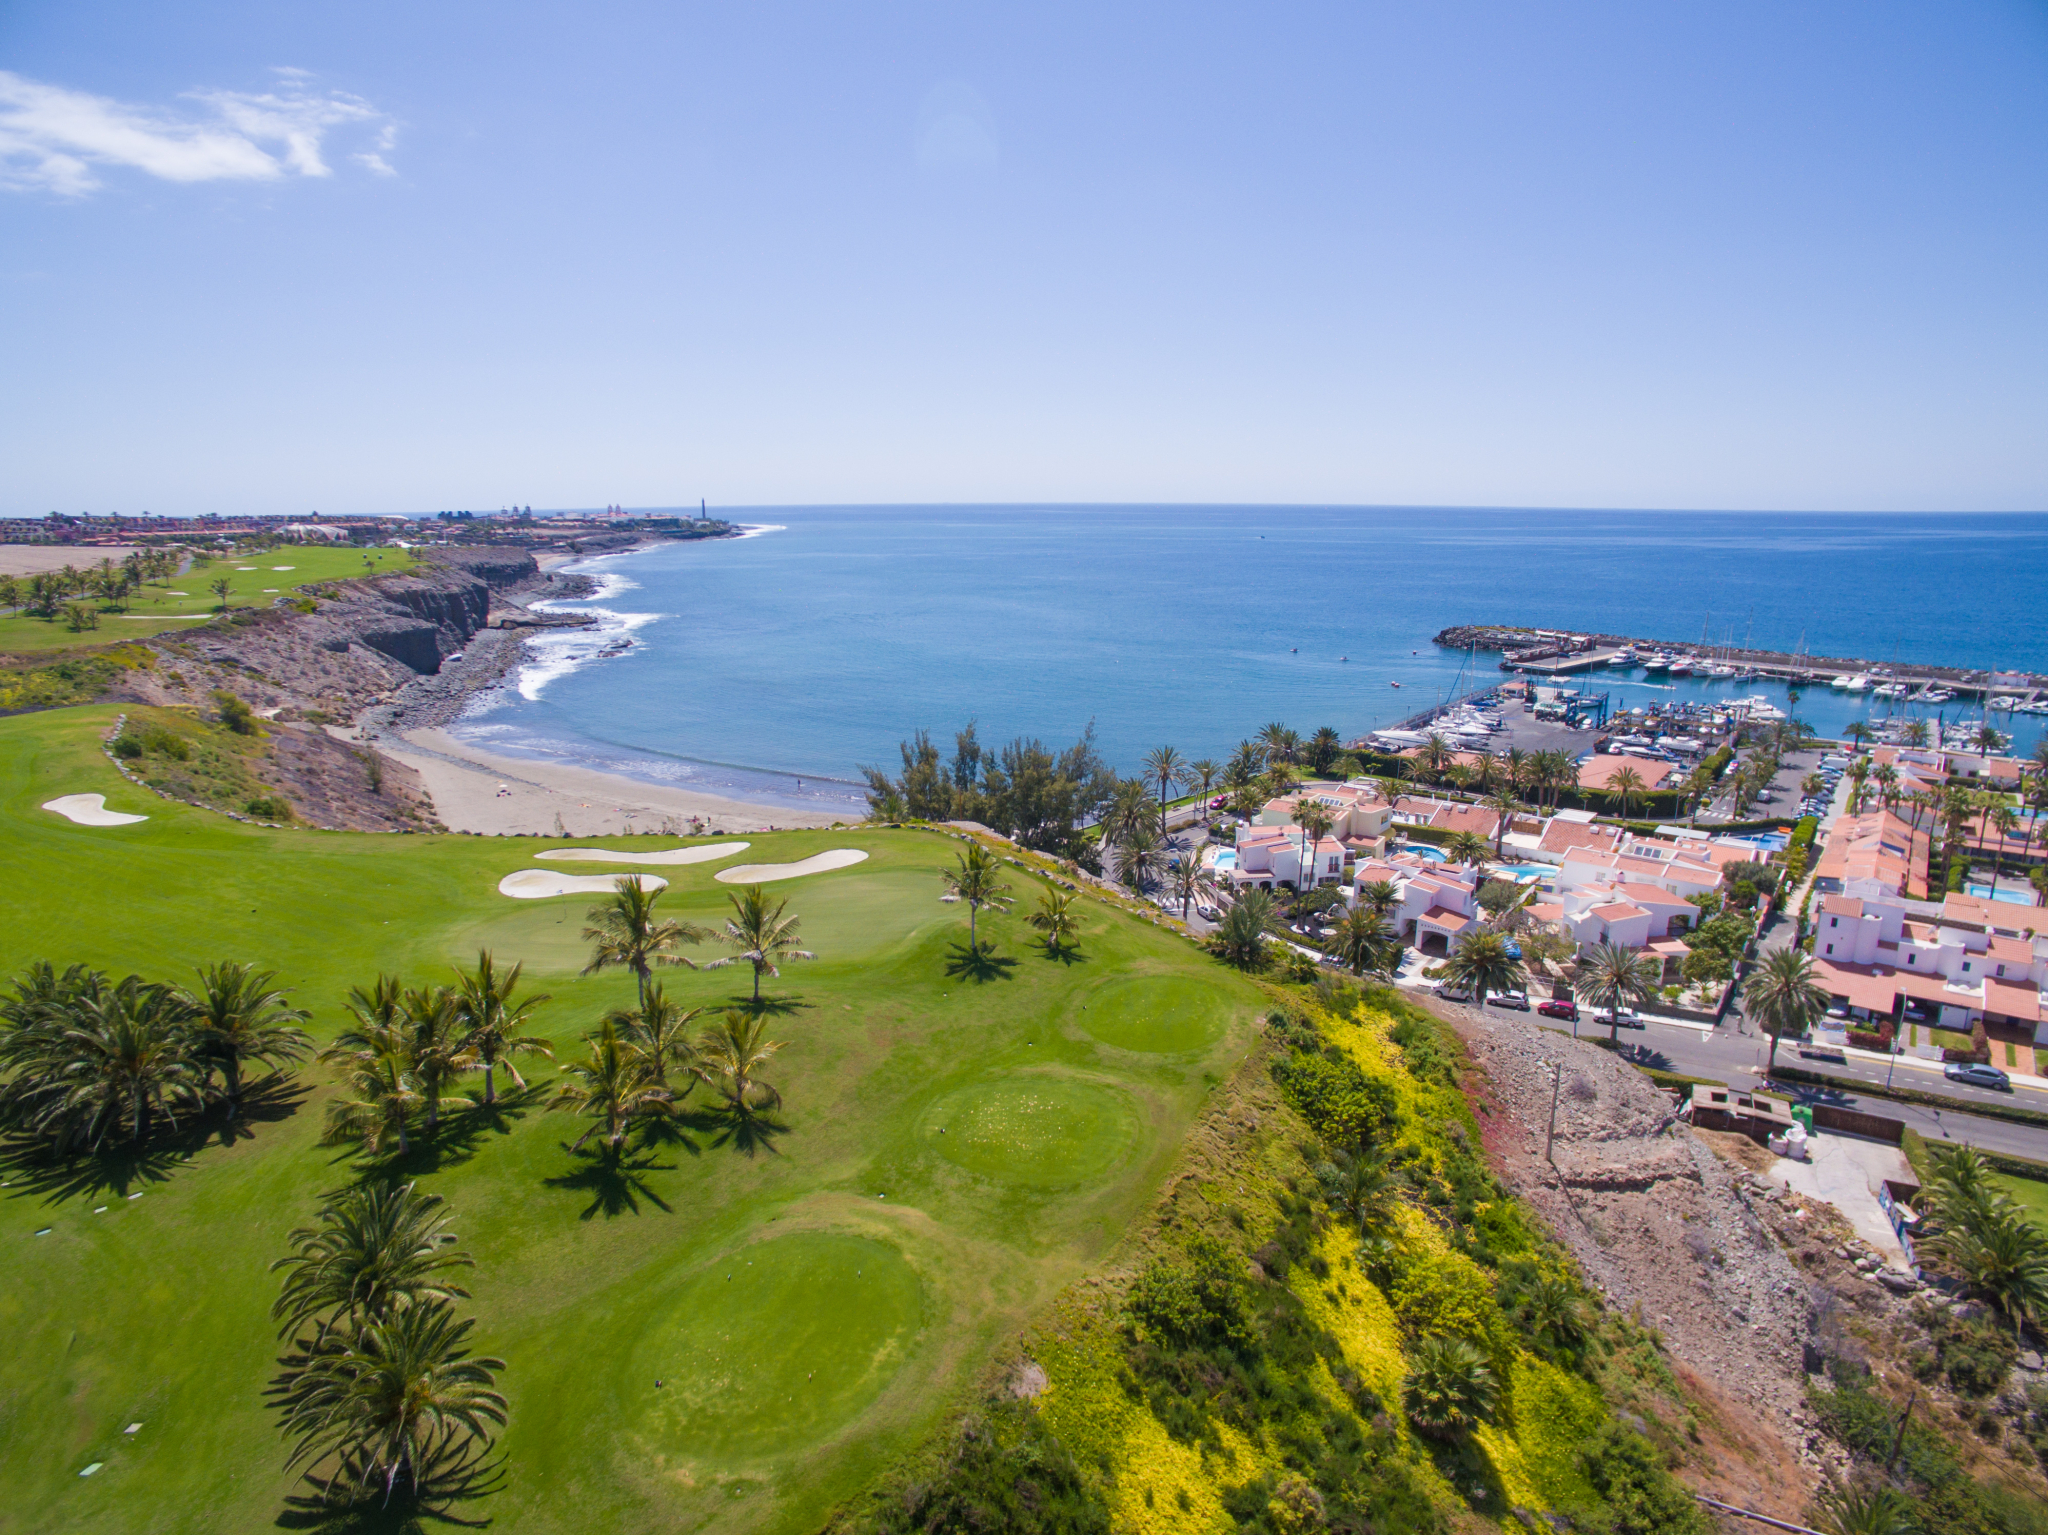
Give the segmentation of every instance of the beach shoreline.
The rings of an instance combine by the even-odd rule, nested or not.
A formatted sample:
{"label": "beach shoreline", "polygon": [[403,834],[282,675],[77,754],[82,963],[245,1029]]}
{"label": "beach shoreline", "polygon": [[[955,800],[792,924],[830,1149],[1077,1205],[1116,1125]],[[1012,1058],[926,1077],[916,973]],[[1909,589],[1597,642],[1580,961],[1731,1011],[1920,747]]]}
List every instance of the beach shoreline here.
{"label": "beach shoreline", "polygon": [[848,822],[845,817],[750,803],[693,790],[653,784],[587,767],[502,756],[479,749],[436,726],[422,726],[378,739],[378,750],[420,773],[443,823],[453,831],[485,834],[597,836],[659,832],[676,835],[697,831],[725,833],[825,827]]}

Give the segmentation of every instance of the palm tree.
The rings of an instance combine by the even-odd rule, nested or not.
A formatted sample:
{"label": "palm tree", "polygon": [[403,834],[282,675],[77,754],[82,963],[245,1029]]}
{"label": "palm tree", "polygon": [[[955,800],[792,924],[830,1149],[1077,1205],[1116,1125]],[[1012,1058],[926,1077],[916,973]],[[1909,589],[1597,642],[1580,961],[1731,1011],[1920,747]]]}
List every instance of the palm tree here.
{"label": "palm tree", "polygon": [[1073,910],[1076,898],[1073,893],[1049,888],[1041,896],[1038,909],[1029,916],[1029,922],[1044,933],[1048,953],[1057,957],[1077,930],[1078,922]]}
{"label": "palm tree", "polygon": [[699,1074],[725,1097],[735,1113],[744,1115],[782,1104],[779,1092],[753,1075],[783,1048],[784,1042],[764,1040],[766,1019],[729,1009],[719,1023],[706,1030],[698,1041]]}
{"label": "palm tree", "polygon": [[1647,786],[1640,773],[1631,766],[1624,766],[1611,772],[1607,779],[1604,792],[1612,800],[1618,800],[1623,820],[1629,819],[1632,807],[1639,801]]}
{"label": "palm tree", "polygon": [[1786,1034],[1801,1035],[1826,1014],[1831,999],[1828,992],[1816,983],[1814,965],[1808,956],[1793,947],[1771,952],[1743,986],[1744,1011],[1771,1035],[1771,1044],[1766,1075],[1772,1068],[1779,1039]]}
{"label": "palm tree", "polygon": [[523,963],[515,964],[508,973],[498,971],[490,950],[480,950],[475,971],[465,973],[458,968],[456,997],[459,1024],[463,1031],[461,1043],[484,1074],[484,1104],[495,1103],[494,1069],[501,1062],[520,1088],[526,1085],[514,1062],[518,1055],[553,1055],[547,1041],[524,1034],[534,1012],[551,998],[544,994],[528,996],[515,1004],[511,1001],[523,971]]}
{"label": "palm tree", "polygon": [[1357,885],[1357,900],[1360,907],[1369,910],[1382,919],[1391,919],[1392,913],[1400,906],[1402,899],[1401,890],[1390,880],[1376,880]]}
{"label": "palm tree", "polygon": [[1451,834],[1442,845],[1448,859],[1451,863],[1478,869],[1483,867],[1491,851],[1485,838],[1471,831],[1461,831]]}
{"label": "palm tree", "polygon": [[413,1184],[370,1183],[332,1194],[318,1213],[317,1224],[291,1232],[292,1253],[271,1263],[271,1271],[288,1271],[270,1315],[280,1323],[280,1337],[293,1337],[306,1322],[319,1319],[312,1345],[317,1348],[330,1331],[350,1332],[386,1319],[403,1308],[444,1303],[469,1294],[449,1279],[448,1270],[475,1266],[467,1254],[447,1250],[459,1239],[444,1229],[447,1218],[439,1195],[420,1193]]}
{"label": "palm tree", "polygon": [[1425,1338],[1411,1353],[1406,1391],[1406,1416],[1419,1432],[1438,1439],[1456,1439],[1490,1417],[1498,1397],[1498,1384],[1484,1356],[1472,1343],[1460,1338],[1437,1336]]}
{"label": "palm tree", "polygon": [[567,1063],[547,1109],[572,1111],[594,1121],[571,1146],[572,1151],[602,1129],[609,1151],[616,1157],[635,1118],[666,1112],[675,1095],[654,1078],[648,1059],[622,1039],[615,1021],[607,1016],[587,1039],[590,1046],[590,1061]]}
{"label": "palm tree", "polygon": [[1165,823],[1170,788],[1186,778],[1186,764],[1176,749],[1169,745],[1153,749],[1144,759],[1148,777],[1158,782],[1159,815],[1161,826]]}
{"label": "palm tree", "polygon": [[1223,782],[1234,789],[1241,788],[1256,779],[1265,767],[1265,755],[1259,746],[1252,742],[1240,740],[1223,774]]}
{"label": "palm tree", "polygon": [[679,945],[699,943],[712,935],[708,929],[682,921],[657,919],[653,910],[662,888],[648,885],[639,875],[626,875],[616,881],[616,894],[603,904],[588,909],[583,938],[594,945],[592,958],[582,972],[588,975],[616,965],[629,968],[636,976],[639,1004],[644,1009],[648,982],[653,964],[690,964],[686,958],[673,952]]}
{"label": "palm tree", "polygon": [[1989,899],[1996,899],[1998,879],[2002,869],[2004,844],[2020,824],[2020,818],[2011,804],[2000,801],[1989,808],[1984,815],[1986,841],[1991,840],[1990,834],[1995,831],[1997,840],[1992,856],[1992,877]]}
{"label": "palm tree", "polygon": [[1222,770],[1213,759],[1203,758],[1190,763],[1185,770],[1184,782],[1196,785],[1199,797],[1201,819],[1205,825],[1210,820],[1209,805],[1212,789],[1216,784]]}
{"label": "palm tree", "polygon": [[1341,1152],[1316,1171],[1326,1204],[1361,1238],[1391,1225],[1399,1181],[1382,1157],[1366,1153]]}
{"label": "palm tree", "polygon": [[1455,752],[1444,736],[1437,732],[1429,732],[1419,749],[1418,761],[1432,779],[1440,778],[1455,759]]}
{"label": "palm tree", "polygon": [[[985,907],[998,911],[1007,911],[1013,902],[1010,886],[1001,879],[1002,867],[1000,859],[982,844],[974,841],[957,857],[956,868],[945,875],[948,892],[968,904],[970,912],[970,954],[978,954],[977,921],[979,910]],[[1126,837],[1149,835],[1149,830],[1140,823],[1126,830]]]}
{"label": "palm tree", "polygon": [[1259,733],[1258,739],[1268,761],[1293,762],[1297,757],[1300,739],[1297,733],[1282,723],[1274,722],[1263,727]]}
{"label": "palm tree", "polygon": [[611,1014],[612,1021],[624,1028],[628,1047],[643,1060],[657,1085],[668,1086],[667,1071],[671,1064],[693,1072],[696,1051],[687,1034],[688,1026],[699,1017],[704,1009],[686,1009],[669,1000],[661,983],[650,984],[645,1007],[637,1012]]}
{"label": "palm tree", "polygon": [[1361,976],[1367,971],[1386,972],[1394,968],[1403,946],[1386,919],[1362,903],[1348,910],[1338,923],[1330,951]]}
{"label": "palm tree", "polygon": [[289,1372],[278,1390],[285,1435],[298,1441],[286,1468],[332,1458],[363,1487],[381,1479],[388,1497],[402,1475],[416,1488],[451,1446],[489,1443],[494,1427],[506,1423],[506,1399],[493,1389],[502,1359],[470,1356],[465,1341],[473,1321],[458,1321],[444,1304],[406,1308],[367,1328],[338,1351],[315,1353]]}
{"label": "palm tree", "polygon": [[1477,766],[1456,760],[1443,770],[1442,776],[1457,790],[1463,793],[1471,792],[1480,777],[1480,770]]}
{"label": "palm tree", "polygon": [[1334,825],[1334,814],[1321,801],[1304,794],[1296,803],[1291,818],[1303,834],[1301,866],[1297,882],[1298,889],[1303,881],[1311,888],[1318,882],[1318,871],[1316,866],[1317,846]]}
{"label": "palm tree", "polygon": [[1584,1340],[1587,1325],[1585,1305],[1579,1293],[1566,1279],[1553,1275],[1538,1278],[1523,1294],[1518,1309],[1519,1320],[1530,1336],[1556,1350],[1569,1350]]}
{"label": "palm tree", "polygon": [[1908,722],[1904,729],[1904,741],[1909,747],[1925,747],[1929,739],[1929,730],[1925,719],[1916,719]]}
{"label": "palm tree", "polygon": [[1181,899],[1183,922],[1187,921],[1191,907],[1203,892],[1212,886],[1211,872],[1203,865],[1199,852],[1191,847],[1184,852],[1169,871],[1173,893]]}
{"label": "palm tree", "polygon": [[1165,856],[1157,835],[1148,825],[1138,825],[1128,830],[1118,847],[1118,879],[1136,893],[1142,894],[1160,869]]}
{"label": "palm tree", "polygon": [[344,1058],[356,1052],[389,1048],[402,1033],[405,987],[398,976],[381,973],[370,988],[354,987],[349,994],[348,1009],[352,1022],[319,1054],[322,1060]]}
{"label": "palm tree", "polygon": [[229,961],[199,969],[200,990],[183,998],[190,1015],[189,1030],[201,1068],[221,1070],[230,1119],[240,1110],[244,1064],[254,1061],[273,1066],[301,1059],[310,1051],[310,1037],[300,1025],[309,1015],[285,1005],[286,992],[272,988],[275,972],[257,972],[244,963]]}
{"label": "palm tree", "polygon": [[1498,792],[1484,800],[1484,807],[1497,815],[1497,825],[1492,854],[1497,861],[1502,855],[1504,839],[1513,815],[1520,807],[1510,793]]}
{"label": "palm tree", "polygon": [[1334,728],[1327,725],[1316,730],[1305,748],[1305,754],[1310,764],[1317,773],[1327,773],[1342,751],[1342,739]]}
{"label": "palm tree", "polygon": [[1507,936],[1496,931],[1484,929],[1467,933],[1447,962],[1447,974],[1463,989],[1470,991],[1479,1007],[1484,1009],[1488,992],[1507,992],[1527,983],[1524,962],[1509,953]]}
{"label": "palm tree", "polygon": [[1878,765],[1870,776],[1877,785],[1880,804],[1887,810],[1891,809],[1898,803],[1900,776],[1895,763],[1887,762]]}
{"label": "palm tree", "polygon": [[1210,941],[1217,954],[1229,963],[1246,970],[1262,969],[1266,961],[1266,928],[1276,917],[1271,895],[1261,890],[1247,890],[1239,894],[1227,911]]}
{"label": "palm tree", "polygon": [[477,1058],[465,1039],[462,1011],[454,988],[407,988],[404,1009],[410,1069],[422,1092],[426,1107],[426,1128],[431,1134],[438,1126],[441,1099],[455,1079],[475,1064]]}
{"label": "palm tree", "polygon": [[726,919],[720,939],[737,952],[701,967],[715,970],[743,961],[751,965],[753,972],[753,1003],[759,1005],[761,976],[780,977],[780,964],[796,959],[815,960],[815,954],[797,947],[800,917],[786,914],[788,903],[785,899],[771,907],[762,886],[752,885],[728,897],[734,914]]}
{"label": "palm tree", "polygon": [[1859,749],[1868,741],[1872,734],[1871,727],[1861,719],[1851,721],[1844,729],[1844,737],[1849,740]]}
{"label": "palm tree", "polygon": [[410,1114],[425,1100],[407,1059],[396,1049],[362,1051],[352,1056],[342,1090],[353,1095],[329,1103],[322,1143],[332,1145],[359,1139],[372,1156],[382,1155],[388,1142],[394,1141],[401,1157],[409,1150],[406,1128]]}
{"label": "palm tree", "polygon": [[1573,987],[1596,1006],[1610,1010],[1610,1039],[1618,1042],[1618,1016],[1621,1005],[1647,1003],[1659,978],[1660,966],[1648,953],[1603,941],[1579,958]]}
{"label": "palm tree", "polygon": [[2004,744],[2002,735],[1990,724],[1986,723],[1978,728],[1972,739],[1972,744],[1979,748],[1981,757],[1988,759],[1990,753],[2001,748]]}
{"label": "palm tree", "polygon": [[2026,1324],[2048,1317],[2048,1236],[2024,1217],[2009,1199],[2003,1199],[1994,1206],[1964,1223],[1944,1226],[1931,1242],[1958,1270],[1974,1290],[2007,1316],[2014,1328],[2015,1343],[2020,1343]]}
{"label": "palm tree", "polygon": [[125,1124],[132,1144],[146,1140],[153,1111],[175,1122],[178,1108],[200,1102],[200,1074],[187,1033],[188,1005],[175,990],[130,976],[117,984],[74,997],[43,1043],[47,1065],[30,1098],[31,1129],[97,1150],[111,1132]]}

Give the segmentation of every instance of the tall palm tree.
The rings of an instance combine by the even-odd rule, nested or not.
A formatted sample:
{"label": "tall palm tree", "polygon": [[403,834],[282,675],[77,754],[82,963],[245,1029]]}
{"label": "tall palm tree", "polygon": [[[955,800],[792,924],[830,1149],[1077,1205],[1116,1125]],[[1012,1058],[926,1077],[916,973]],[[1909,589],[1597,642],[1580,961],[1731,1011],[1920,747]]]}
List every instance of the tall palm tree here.
{"label": "tall palm tree", "polygon": [[1925,719],[1916,719],[1908,722],[1904,728],[1904,740],[1906,745],[1918,748],[1925,747],[1929,739],[1929,730]]}
{"label": "tall palm tree", "polygon": [[445,1229],[447,1218],[440,1196],[418,1192],[414,1184],[374,1183],[357,1185],[330,1196],[319,1211],[316,1225],[299,1228],[289,1235],[293,1251],[269,1266],[287,1273],[271,1311],[283,1337],[294,1337],[302,1325],[318,1319],[312,1343],[317,1347],[331,1330],[347,1333],[385,1319],[403,1308],[467,1297],[468,1292],[452,1282],[448,1271],[475,1265],[467,1254],[449,1250],[459,1238]]}
{"label": "tall palm tree", "polygon": [[1989,808],[1984,814],[1985,840],[1990,842],[1992,833],[1996,834],[1996,842],[1992,857],[1992,875],[1990,899],[1996,899],[1998,880],[2002,869],[2004,845],[2011,835],[2020,825],[2020,818],[2011,804],[2000,801]]}
{"label": "tall palm tree", "polygon": [[320,1054],[321,1060],[340,1059],[358,1051],[388,1048],[403,1032],[405,987],[398,976],[381,973],[369,988],[358,986],[351,989],[347,1005],[351,1021]]}
{"label": "tall palm tree", "polygon": [[1579,958],[1573,988],[1596,1006],[1610,1010],[1610,1039],[1618,1042],[1618,1014],[1622,1004],[1641,1005],[1649,1000],[1659,977],[1660,965],[1646,952],[1603,941]]}
{"label": "tall palm tree", "polygon": [[1815,980],[1815,967],[1809,957],[1794,947],[1771,952],[1743,986],[1744,1011],[1770,1035],[1771,1043],[1766,1075],[1774,1067],[1775,1053],[1780,1038],[1787,1034],[1802,1035],[1825,1014],[1832,998]]}
{"label": "tall palm tree", "polygon": [[1283,723],[1273,722],[1263,727],[1259,733],[1258,739],[1269,762],[1276,761],[1293,762],[1297,758],[1300,741],[1298,734]]}
{"label": "tall palm tree", "polygon": [[140,1145],[148,1136],[152,1112],[176,1122],[178,1109],[200,1103],[200,1074],[187,1033],[189,1006],[175,990],[130,976],[117,984],[75,997],[48,1037],[45,1073],[31,1102],[31,1129],[95,1149],[124,1124],[131,1142]]}
{"label": "tall palm tree", "polygon": [[1522,961],[1509,953],[1507,937],[1496,930],[1483,929],[1466,933],[1445,966],[1450,978],[1462,988],[1470,991],[1479,1007],[1484,1009],[1488,992],[1508,992],[1526,983],[1526,972]]}
{"label": "tall palm tree", "polygon": [[1200,802],[1200,813],[1203,824],[1207,824],[1210,819],[1209,803],[1213,788],[1217,783],[1222,770],[1213,759],[1202,758],[1187,765],[1185,781],[1196,786]]}
{"label": "tall palm tree", "polygon": [[1533,754],[1524,748],[1511,746],[1505,754],[1504,763],[1505,785],[1511,793],[1526,795],[1532,787]]}
{"label": "tall palm tree", "polygon": [[1298,888],[1304,881],[1310,889],[1319,881],[1316,860],[1318,845],[1333,827],[1335,818],[1329,807],[1305,793],[1296,803],[1291,818],[1303,834],[1301,868],[1297,883]]}
{"label": "tall palm tree", "polygon": [[1264,769],[1266,760],[1264,751],[1252,741],[1240,740],[1223,774],[1223,782],[1233,789],[1241,788],[1255,780]]}
{"label": "tall palm tree", "polygon": [[1204,866],[1198,851],[1192,848],[1185,851],[1169,871],[1172,891],[1181,901],[1183,922],[1188,920],[1190,909],[1204,891],[1212,887],[1211,871]]}
{"label": "tall palm tree", "polygon": [[654,964],[690,964],[686,958],[674,952],[680,945],[700,943],[713,934],[707,929],[681,920],[662,920],[655,915],[655,903],[663,891],[634,874],[618,878],[614,897],[588,910],[582,937],[594,945],[592,957],[582,973],[588,975],[616,965],[630,969],[636,977],[639,1005],[645,1007],[647,985]]}
{"label": "tall palm tree", "polygon": [[1502,855],[1505,835],[1514,814],[1520,807],[1511,794],[1504,792],[1497,792],[1484,800],[1484,807],[1498,816],[1493,851],[1494,856],[1497,861]]}
{"label": "tall palm tree", "polygon": [[189,1030],[200,1067],[220,1070],[230,1118],[240,1110],[243,1068],[251,1061],[273,1066],[303,1058],[310,1051],[310,1038],[301,1025],[308,1013],[286,1005],[286,992],[273,988],[274,972],[259,972],[244,963],[228,961],[199,969],[200,988],[183,999],[190,1014]]}
{"label": "tall palm tree", "polygon": [[1611,772],[1607,779],[1604,791],[1609,798],[1619,802],[1622,818],[1626,820],[1630,818],[1632,807],[1639,801],[1647,786],[1640,773],[1632,767],[1624,766]]}
{"label": "tall palm tree", "polygon": [[754,1075],[783,1048],[784,1042],[764,1039],[766,1018],[728,1009],[719,1021],[700,1036],[697,1047],[700,1075],[725,1097],[735,1113],[746,1114],[781,1105],[780,1092]]}
{"label": "tall palm tree", "polygon": [[1187,764],[1174,747],[1167,745],[1156,748],[1147,754],[1145,762],[1148,777],[1159,784],[1158,799],[1160,823],[1164,826],[1167,813],[1167,804],[1171,787],[1183,781],[1186,776]]}
{"label": "tall palm tree", "polygon": [[1077,930],[1078,921],[1073,909],[1077,898],[1073,893],[1049,888],[1041,895],[1038,909],[1029,916],[1028,921],[1043,933],[1048,953],[1057,957]]}
{"label": "tall palm tree", "polygon": [[1304,754],[1312,768],[1319,774],[1327,773],[1335,763],[1342,750],[1342,739],[1334,728],[1326,725],[1317,729],[1303,749]]}
{"label": "tall palm tree", "polygon": [[381,1156],[392,1141],[401,1157],[408,1151],[407,1124],[410,1116],[425,1100],[407,1058],[397,1049],[359,1051],[349,1058],[342,1092],[350,1095],[329,1103],[322,1143],[331,1145],[359,1140],[372,1156]]}
{"label": "tall palm tree", "polygon": [[664,987],[658,982],[650,985],[645,1006],[638,1012],[612,1014],[612,1021],[622,1028],[629,1048],[641,1057],[657,1085],[668,1086],[667,1069],[672,1065],[688,1071],[695,1068],[695,1048],[688,1035],[689,1026],[700,1016],[704,1009],[686,1009],[666,997]]}
{"label": "tall palm tree", "polygon": [[1339,922],[1330,950],[1359,976],[1369,971],[1384,973],[1393,969],[1403,946],[1386,919],[1364,904],[1349,908]]}
{"label": "tall palm tree", "polygon": [[667,1112],[675,1095],[654,1078],[648,1060],[622,1037],[615,1021],[608,1016],[588,1038],[590,1060],[566,1064],[547,1109],[571,1111],[594,1121],[571,1146],[578,1149],[591,1135],[603,1131],[608,1149],[616,1157],[635,1118]]}
{"label": "tall palm tree", "polygon": [[430,1134],[438,1125],[441,1100],[457,1078],[475,1064],[477,1057],[466,1040],[463,1013],[453,987],[407,988],[404,1007],[411,1070],[425,1100],[427,1129]]}
{"label": "tall palm tree", "polygon": [[514,1003],[513,998],[523,971],[523,962],[501,972],[489,950],[480,950],[474,972],[457,971],[456,1002],[463,1044],[484,1076],[484,1103],[495,1103],[494,1070],[501,1063],[519,1087],[526,1086],[515,1064],[518,1055],[552,1056],[548,1042],[524,1033],[535,1011],[551,999],[547,994],[530,995]]}
{"label": "tall palm tree", "polygon": [[[983,907],[1006,912],[1013,902],[1010,886],[1001,879],[1002,861],[981,843],[973,842],[957,857],[956,868],[944,876],[949,892],[968,904],[970,912],[970,954],[978,954],[977,918]],[[1149,835],[1149,828],[1140,823],[1125,830],[1126,839]]]}
{"label": "tall palm tree", "polygon": [[722,968],[744,961],[753,968],[753,1003],[760,1002],[760,983],[763,975],[780,978],[780,965],[794,959],[815,960],[816,954],[798,947],[799,916],[787,914],[788,900],[771,905],[761,885],[752,885],[728,897],[734,913],[726,919],[723,933],[716,936],[736,952],[702,966],[706,969]]}
{"label": "tall palm tree", "polygon": [[286,1436],[297,1441],[286,1468],[333,1459],[364,1488],[381,1479],[388,1498],[402,1476],[418,1491],[448,1446],[487,1443],[506,1420],[506,1399],[493,1388],[503,1360],[471,1356],[465,1342],[473,1321],[457,1320],[445,1304],[408,1307],[364,1329],[341,1350],[316,1352],[288,1373],[278,1392]]}
{"label": "tall palm tree", "polygon": [[1427,734],[1419,749],[1418,761],[1431,779],[1439,779],[1455,759],[1455,750],[1441,733],[1432,731]]}
{"label": "tall palm tree", "polygon": [[1987,759],[1990,753],[2001,748],[2004,743],[2001,733],[1994,727],[1987,723],[1978,728],[1972,739],[1972,744],[1979,748],[1981,757]]}

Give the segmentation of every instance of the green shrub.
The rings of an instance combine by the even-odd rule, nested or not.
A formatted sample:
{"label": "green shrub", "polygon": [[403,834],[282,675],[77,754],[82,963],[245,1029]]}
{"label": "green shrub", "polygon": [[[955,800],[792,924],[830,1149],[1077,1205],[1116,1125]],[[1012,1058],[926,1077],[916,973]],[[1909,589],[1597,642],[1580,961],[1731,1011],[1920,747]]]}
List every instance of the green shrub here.
{"label": "green shrub", "polygon": [[116,756],[128,760],[138,759],[143,754],[143,746],[139,740],[124,732],[121,736],[117,737],[112,748]]}
{"label": "green shrub", "polygon": [[247,802],[246,813],[260,820],[279,822],[287,822],[293,819],[293,813],[290,805],[283,797],[274,795],[254,798]]}
{"label": "green shrub", "polygon": [[1182,1260],[1159,1259],[1142,1272],[1125,1297],[1125,1313],[1130,1330],[1139,1340],[1175,1348],[1223,1348],[1234,1351],[1245,1349],[1254,1339],[1239,1263],[1226,1248],[1210,1239],[1197,1238]]}
{"label": "green shrub", "polygon": [[1613,1422],[1605,1424],[1580,1453],[1581,1466],[1607,1506],[1597,1510],[1574,1511],[1576,1527],[1593,1535],[1707,1535],[1712,1527],[1703,1511],[1671,1476],[1652,1446],[1642,1437]]}
{"label": "green shrub", "polygon": [[223,690],[215,692],[212,696],[224,726],[232,732],[241,735],[252,735],[257,733],[254,715],[249,705],[235,694]]}

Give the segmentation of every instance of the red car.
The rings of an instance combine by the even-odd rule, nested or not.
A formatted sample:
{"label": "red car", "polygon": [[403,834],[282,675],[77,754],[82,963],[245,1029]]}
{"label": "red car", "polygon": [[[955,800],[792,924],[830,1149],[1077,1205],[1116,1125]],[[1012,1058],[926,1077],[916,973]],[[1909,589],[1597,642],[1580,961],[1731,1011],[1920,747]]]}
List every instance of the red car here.
{"label": "red car", "polygon": [[1578,1018],[1578,1009],[1575,1001],[1566,999],[1549,999],[1536,1004],[1538,1013],[1543,1015],[1575,1022]]}

